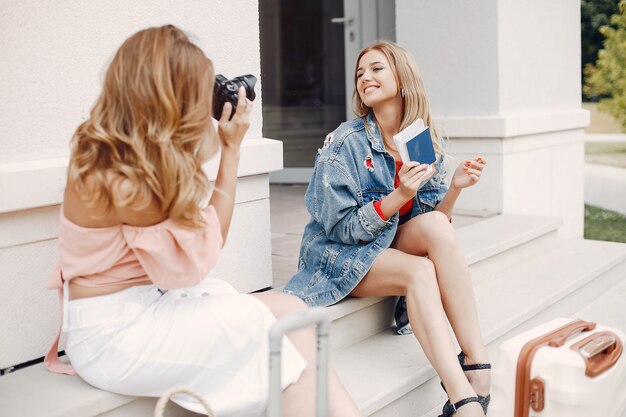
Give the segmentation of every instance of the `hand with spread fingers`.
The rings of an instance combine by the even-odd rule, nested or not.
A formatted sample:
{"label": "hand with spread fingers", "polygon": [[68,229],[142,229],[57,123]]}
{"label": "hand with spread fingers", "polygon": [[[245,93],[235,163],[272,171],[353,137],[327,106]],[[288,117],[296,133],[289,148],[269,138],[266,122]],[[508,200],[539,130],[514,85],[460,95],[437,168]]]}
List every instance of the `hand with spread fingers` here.
{"label": "hand with spread fingers", "polygon": [[238,93],[238,100],[235,113],[231,119],[232,107],[231,102],[225,102],[221,117],[218,124],[218,132],[222,149],[230,149],[228,148],[238,149],[250,124],[250,114],[253,106],[252,102],[246,96],[246,92],[244,87],[240,87]]}
{"label": "hand with spread fingers", "polygon": [[483,170],[486,164],[485,158],[481,156],[478,156],[474,159],[468,159],[461,163],[455,170],[451,183],[452,186],[461,189],[475,185],[480,179]]}

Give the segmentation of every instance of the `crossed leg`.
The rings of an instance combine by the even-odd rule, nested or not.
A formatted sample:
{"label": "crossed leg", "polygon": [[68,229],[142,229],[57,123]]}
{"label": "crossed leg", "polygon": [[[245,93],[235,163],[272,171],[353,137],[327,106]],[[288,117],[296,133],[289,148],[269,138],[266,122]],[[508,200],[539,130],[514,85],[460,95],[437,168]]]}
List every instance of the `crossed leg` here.
{"label": "crossed leg", "polygon": [[[464,257],[457,243],[454,231],[443,213],[433,212],[415,217],[400,227],[391,248],[385,250],[378,256],[369,272],[350,294],[359,297],[390,295],[405,295],[409,319],[411,326],[427,357],[446,386],[451,403],[477,394],[474,388],[483,396],[490,390],[488,372],[476,377],[471,385],[457,361],[454,345],[448,332],[447,317],[463,350],[467,353],[468,363],[488,360],[480,332],[472,287]],[[484,416],[479,404],[471,403],[458,410],[457,416]]]}
{"label": "crossed leg", "polygon": [[[308,364],[298,382],[287,387],[283,392],[283,411],[285,416],[292,417],[306,417],[315,415],[315,383],[316,355],[316,335],[315,330],[313,326],[289,333],[289,339],[304,358]],[[330,417],[359,417],[361,413],[332,368],[329,370],[328,393],[328,409]],[[277,319],[291,313],[302,310],[307,308],[306,304],[298,298],[289,294],[274,292],[266,292],[262,293],[252,294],[266,304]]]}
{"label": "crossed leg", "polygon": [[[441,295],[442,304],[460,346],[466,355],[465,364],[484,363],[489,363],[487,352],[482,337],[478,319],[474,293],[466,260],[458,243],[455,232],[446,215],[438,211],[434,211],[414,218],[400,227],[392,246],[406,253],[418,256],[427,255],[435,266],[437,280]],[[490,383],[490,372],[484,370],[466,372],[472,385],[478,394],[485,396],[489,393]]]}

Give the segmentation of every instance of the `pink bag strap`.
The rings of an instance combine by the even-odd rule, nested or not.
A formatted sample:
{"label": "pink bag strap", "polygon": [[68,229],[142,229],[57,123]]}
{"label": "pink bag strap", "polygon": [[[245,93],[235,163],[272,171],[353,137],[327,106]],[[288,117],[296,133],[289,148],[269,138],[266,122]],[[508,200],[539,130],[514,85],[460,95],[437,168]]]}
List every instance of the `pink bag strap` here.
{"label": "pink bag strap", "polygon": [[[44,364],[48,370],[54,373],[73,375],[78,375],[71,364],[61,362],[58,355],[58,347],[62,330],[63,322],[64,298],[64,286],[63,285],[58,289],[60,312],[60,318],[61,318],[57,335],[50,348],[44,358]],[[63,282],[62,276],[60,276],[61,282]]]}

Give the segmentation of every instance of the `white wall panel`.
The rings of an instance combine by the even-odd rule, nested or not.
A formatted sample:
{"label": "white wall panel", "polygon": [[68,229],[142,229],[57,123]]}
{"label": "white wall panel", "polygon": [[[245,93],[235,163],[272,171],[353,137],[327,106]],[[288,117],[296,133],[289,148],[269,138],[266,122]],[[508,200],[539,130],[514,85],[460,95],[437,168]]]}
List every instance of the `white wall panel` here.
{"label": "white wall panel", "polygon": [[484,0],[471,2],[451,0],[396,0],[397,41],[414,55],[421,72],[434,114],[439,117],[473,115],[494,115],[499,113],[499,92],[497,19],[497,0]]}
{"label": "white wall panel", "polygon": [[527,0],[523,1],[498,1],[498,47],[500,83],[500,109],[502,113],[521,112],[536,113],[558,109],[580,109],[581,94],[580,69],[581,56],[580,31],[580,1],[560,1]]}
{"label": "white wall panel", "polygon": [[[0,11],[0,63],[0,163],[67,157],[69,153],[69,141],[74,130],[88,115],[89,110],[99,94],[105,67],[123,41],[137,31],[148,27],[172,23],[187,31],[213,62],[216,71],[231,77],[245,73],[255,74],[260,79],[260,62],[258,16],[258,3],[254,0],[244,0],[233,2],[226,0],[203,1],[193,0],[182,2],[159,0],[116,1],[74,0],[47,2],[27,0],[16,2],[4,2]],[[262,137],[260,86],[256,90],[259,94],[248,137]]]}

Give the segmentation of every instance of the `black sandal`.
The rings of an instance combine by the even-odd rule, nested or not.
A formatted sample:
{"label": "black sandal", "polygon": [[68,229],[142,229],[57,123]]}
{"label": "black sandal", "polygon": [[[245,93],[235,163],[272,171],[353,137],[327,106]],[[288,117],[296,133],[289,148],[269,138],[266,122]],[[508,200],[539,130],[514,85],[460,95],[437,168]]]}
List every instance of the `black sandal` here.
{"label": "black sandal", "polygon": [[463,406],[473,402],[477,402],[483,406],[478,397],[469,397],[452,404],[449,400],[445,403],[442,409],[442,414],[438,417],[450,417],[454,415],[459,408]]}
{"label": "black sandal", "polygon": [[[458,356],[459,362],[464,372],[470,371],[491,369],[492,367],[490,363],[482,364],[467,364],[469,365],[464,364],[465,358],[465,354],[462,350]],[[490,403],[491,398],[489,393],[487,396],[482,396],[477,393],[477,397],[482,407],[485,414],[487,414],[488,407]]]}
{"label": "black sandal", "polygon": [[[458,359],[463,371],[473,371],[477,370],[492,369],[491,364],[464,364],[466,354],[462,351],[458,354]],[[482,407],[485,414],[487,414],[488,407],[491,399],[490,394],[486,396],[482,396],[477,393],[477,398]],[[444,391],[447,393],[447,391],[442,381],[441,385]]]}
{"label": "black sandal", "polygon": [[409,322],[407,309],[406,308],[406,299],[404,295],[398,298],[394,312],[394,317],[396,325],[396,330],[397,334],[401,335],[412,334],[413,332]]}
{"label": "black sandal", "polygon": [[464,362],[466,354],[462,351],[461,351],[458,356],[459,362],[464,372],[467,371],[490,369],[492,368],[490,363],[484,364],[471,364],[465,365]]}

